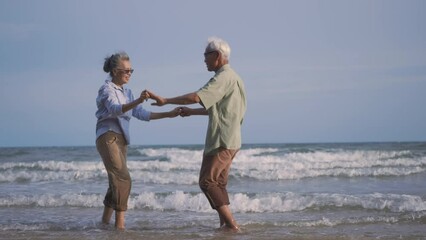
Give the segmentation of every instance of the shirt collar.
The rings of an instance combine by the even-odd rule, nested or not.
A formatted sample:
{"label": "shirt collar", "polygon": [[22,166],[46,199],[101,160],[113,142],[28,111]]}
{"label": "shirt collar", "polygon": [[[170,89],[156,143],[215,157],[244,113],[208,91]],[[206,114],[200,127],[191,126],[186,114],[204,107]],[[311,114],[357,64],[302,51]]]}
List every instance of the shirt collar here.
{"label": "shirt collar", "polygon": [[122,87],[120,87],[113,83],[111,79],[107,79],[106,81],[105,79],[106,84],[107,84],[117,90],[123,91],[125,90],[124,86]]}
{"label": "shirt collar", "polygon": [[215,72],[218,73],[219,73],[230,68],[230,67],[229,63],[228,63],[224,65]]}

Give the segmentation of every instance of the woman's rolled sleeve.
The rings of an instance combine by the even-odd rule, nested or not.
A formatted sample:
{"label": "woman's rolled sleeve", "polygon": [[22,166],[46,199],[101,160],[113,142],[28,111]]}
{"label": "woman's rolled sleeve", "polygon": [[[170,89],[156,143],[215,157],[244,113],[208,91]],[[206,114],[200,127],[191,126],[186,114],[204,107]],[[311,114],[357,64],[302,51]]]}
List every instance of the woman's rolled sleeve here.
{"label": "woman's rolled sleeve", "polygon": [[150,121],[151,116],[151,112],[146,110],[140,105],[138,105],[138,106],[134,108],[132,112],[132,116],[140,120],[146,121]]}

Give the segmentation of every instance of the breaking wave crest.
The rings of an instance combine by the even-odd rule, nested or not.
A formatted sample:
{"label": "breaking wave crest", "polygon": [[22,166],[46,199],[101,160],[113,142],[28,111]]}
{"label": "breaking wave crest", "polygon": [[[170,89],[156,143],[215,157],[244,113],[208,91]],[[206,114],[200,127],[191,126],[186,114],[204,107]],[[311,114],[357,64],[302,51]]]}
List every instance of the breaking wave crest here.
{"label": "breaking wave crest", "polygon": [[[426,211],[426,201],[422,197],[413,195],[385,194],[379,193],[355,195],[318,193],[316,194],[300,194],[289,192],[285,193],[255,194],[253,195],[242,193],[238,193],[230,194],[230,200],[233,211],[241,213],[278,213],[308,210],[320,210],[326,208],[338,208],[359,209],[385,211],[397,213],[418,212],[422,212]],[[181,211],[208,212],[212,211],[205,197],[202,193],[189,193],[181,191],[165,193],[144,192],[139,194],[132,194],[129,200],[129,209],[140,209],[170,211]],[[104,194],[86,194],[68,193],[60,195],[51,194],[31,195],[12,195],[0,197],[0,207],[71,207],[94,208],[103,207]]]}
{"label": "breaking wave crest", "polygon": [[[265,181],[310,178],[326,176],[351,177],[370,176],[374,177],[387,176],[403,176],[426,172],[426,157],[413,154],[409,151],[340,150],[330,151],[283,152],[276,148],[250,148],[241,150],[235,158],[232,166],[231,177],[237,178],[248,178]],[[191,150],[176,148],[147,148],[138,150],[141,156],[133,156],[127,161],[133,180],[148,183],[168,184],[172,183],[189,185],[197,183],[199,169],[202,157],[202,150]],[[0,183],[13,182],[68,181],[79,181],[105,179],[106,175],[102,161],[84,161],[80,159],[76,161],[57,161],[53,160],[30,162],[8,162],[0,163]]]}

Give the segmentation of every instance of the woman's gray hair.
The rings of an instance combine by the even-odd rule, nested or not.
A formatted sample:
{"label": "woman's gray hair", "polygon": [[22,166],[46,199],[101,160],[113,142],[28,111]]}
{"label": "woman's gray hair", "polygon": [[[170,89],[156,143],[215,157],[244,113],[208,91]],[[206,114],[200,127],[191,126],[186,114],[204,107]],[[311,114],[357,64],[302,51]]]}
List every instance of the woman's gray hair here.
{"label": "woman's gray hair", "polygon": [[127,53],[123,51],[124,52],[118,52],[110,56],[105,58],[103,69],[105,72],[110,74],[111,77],[112,75],[112,70],[117,68],[120,61],[129,61],[130,59]]}
{"label": "woman's gray hair", "polygon": [[208,40],[207,49],[210,51],[219,51],[222,55],[223,58],[228,60],[230,57],[231,49],[228,43],[222,39],[217,37],[209,37]]}

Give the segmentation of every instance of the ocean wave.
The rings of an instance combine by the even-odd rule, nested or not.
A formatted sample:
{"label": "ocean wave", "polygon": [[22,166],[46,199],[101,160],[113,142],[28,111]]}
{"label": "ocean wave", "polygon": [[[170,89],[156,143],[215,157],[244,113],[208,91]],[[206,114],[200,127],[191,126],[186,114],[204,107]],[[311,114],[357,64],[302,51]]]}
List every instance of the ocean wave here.
{"label": "ocean wave", "polygon": [[72,181],[93,180],[106,179],[107,177],[106,171],[102,168],[98,168],[90,171],[86,170],[72,170],[62,171],[48,170],[38,171],[26,169],[12,170],[11,169],[1,172],[0,177],[0,183],[7,183],[16,182],[20,183],[35,182],[60,181],[64,181],[68,182]]}
{"label": "ocean wave", "polygon": [[[232,201],[241,203],[236,207],[236,211],[247,212],[277,212],[300,211],[309,209],[314,210],[320,210],[326,208],[356,208],[374,210],[396,212],[409,212],[426,211],[426,202],[420,196],[392,194],[383,194],[379,193],[359,195],[333,194],[324,193],[303,195],[289,192],[291,193],[280,194],[258,195],[251,198],[245,194],[235,194]],[[237,208],[242,205],[241,209]]]}
{"label": "ocean wave", "polygon": [[[67,163],[65,169],[61,163],[47,164],[41,163],[35,168],[32,163],[30,167],[23,167],[22,164],[10,164],[14,166],[6,170],[0,171],[0,183],[10,183],[15,182],[20,183],[57,181],[60,182],[98,181],[107,181],[107,174],[103,164],[93,163],[90,164],[78,162],[76,163]],[[182,165],[176,165],[164,164],[158,161],[148,163],[144,162],[130,162],[128,163],[132,180],[138,182],[160,184],[170,184],[191,185],[198,184],[198,166],[187,166],[192,170],[182,170]],[[58,170],[58,165],[62,165],[61,170]],[[40,165],[49,166],[41,168]]]}
{"label": "ocean wave", "polygon": [[[295,227],[301,229],[305,228],[326,227],[351,226],[373,224],[379,224],[383,223],[388,225],[415,222],[420,220],[426,216],[423,212],[414,216],[411,214],[406,214],[395,216],[368,216],[341,218],[338,219],[334,218],[324,217],[317,219],[310,219],[288,220],[284,219],[280,221],[259,220],[239,221],[241,229],[260,229],[258,228],[274,229],[270,227],[289,228]],[[84,220],[66,219],[66,221],[58,222],[50,221],[14,223],[10,223],[0,224],[0,231],[19,232],[26,232],[34,234],[37,231],[51,231],[49,236],[55,236],[55,234],[62,234],[57,239],[68,239],[62,235],[67,232],[74,235],[70,239],[74,239],[76,232],[81,233],[83,229],[87,233],[83,235],[85,240],[89,236],[86,231],[91,231],[92,237],[95,233],[103,235],[97,239],[122,239],[122,233],[114,231],[113,225],[105,225],[95,220]],[[184,228],[192,228],[197,225],[204,227],[206,223],[199,220],[196,222],[186,219],[178,222],[164,222],[162,226],[156,226],[142,227],[134,223],[126,230],[131,232],[149,229],[149,230],[168,231],[182,230]],[[21,234],[19,239],[24,239]],[[415,235],[419,237],[413,239],[419,239],[420,235]],[[139,238],[143,235],[138,234]],[[111,235],[116,236],[111,238]],[[27,236],[25,239],[29,239]]]}
{"label": "ocean wave", "polygon": [[[278,213],[309,210],[314,211],[329,210],[330,208],[343,209],[359,209],[390,212],[395,213],[405,213],[426,212],[426,201],[419,196],[412,195],[386,194],[379,193],[358,195],[334,194],[319,193],[315,194],[300,194],[289,192],[287,193],[276,193],[249,195],[242,193],[238,193],[230,194],[231,209],[235,212],[242,213]],[[134,194],[130,197],[128,205],[129,209],[141,209],[167,211],[178,211],[211,212],[213,211],[210,207],[206,198],[203,193],[188,193],[180,191],[165,193],[143,192],[139,194]],[[65,207],[63,206],[90,208],[94,207],[98,208],[103,206],[104,194],[88,194],[69,193],[60,195],[52,194],[30,195],[12,195],[0,197],[0,207]]]}
{"label": "ocean wave", "polygon": [[290,221],[276,222],[270,223],[268,222],[260,223],[252,221],[246,224],[249,225],[270,225],[280,227],[335,227],[341,225],[352,225],[361,224],[382,223],[393,224],[397,223],[401,221],[400,217],[394,216],[366,216],[364,217],[355,217],[343,219],[332,219],[327,217],[323,217],[319,219],[314,219],[294,221]]}
{"label": "ocean wave", "polygon": [[32,231],[45,230],[49,230],[53,228],[52,224],[40,223],[42,224],[32,224],[18,223],[14,223],[12,224],[0,224],[0,230],[3,231]]}
{"label": "ocean wave", "polygon": [[49,161],[38,161],[33,163],[23,162],[9,162],[0,164],[0,170],[11,170],[15,169],[34,170],[60,171],[67,171],[76,170],[85,171],[98,170],[104,167],[102,162],[75,162],[55,161],[51,160]]}
{"label": "ocean wave", "polygon": [[[392,176],[404,176],[426,172],[426,156],[417,156],[408,151],[338,150],[329,151],[297,152],[276,154],[280,150],[276,148],[253,148],[251,149],[244,149],[239,152],[234,160],[230,174],[230,178],[241,179],[247,178],[264,181],[286,180],[329,176],[334,177],[352,177],[369,176],[373,177]],[[203,154],[202,150],[195,150],[176,148],[148,148],[146,149],[136,149],[141,152],[141,157],[132,157],[128,162],[128,167],[134,181],[164,184],[179,184],[190,185],[197,184],[199,170]],[[102,161],[57,161],[52,160],[48,161],[26,162],[10,162],[0,163],[0,183],[11,182],[31,182],[59,180],[75,181],[96,180],[106,178],[106,173]]]}
{"label": "ocean wave", "polygon": [[375,215],[363,216],[340,218],[342,217],[334,218],[328,217],[324,217],[317,219],[309,219],[305,220],[301,219],[296,221],[292,220],[288,221],[260,222],[250,221],[244,224],[247,226],[254,225],[264,225],[280,227],[296,227],[300,228],[307,227],[335,227],[340,226],[374,224],[380,223],[391,224],[397,224],[407,222],[420,221],[426,216],[426,212],[420,212],[418,213],[412,213],[393,215],[389,216],[383,215]]}
{"label": "ocean wave", "polygon": [[426,171],[426,157],[406,157],[410,155],[409,151],[365,151],[355,150],[353,151],[321,151],[301,153],[288,153],[280,156],[268,155],[259,158],[243,152],[237,156],[232,166],[235,176],[240,177],[246,177],[261,180],[277,180],[296,179],[312,177],[329,176],[360,177],[358,176],[402,176],[424,172]]}

